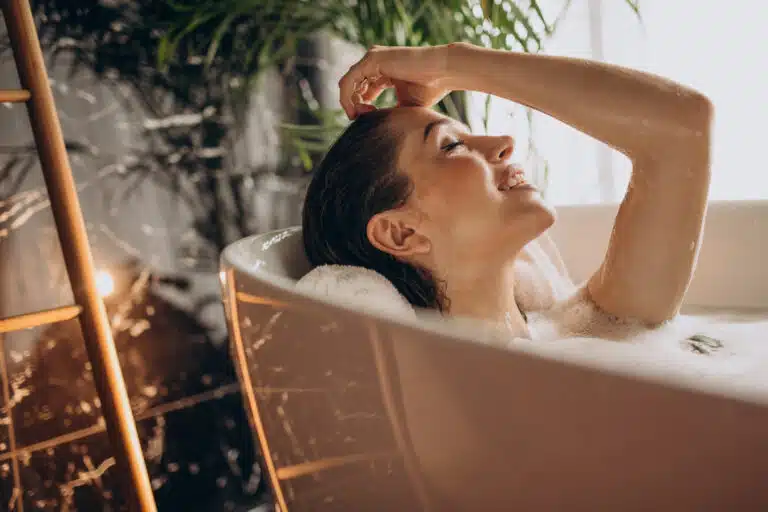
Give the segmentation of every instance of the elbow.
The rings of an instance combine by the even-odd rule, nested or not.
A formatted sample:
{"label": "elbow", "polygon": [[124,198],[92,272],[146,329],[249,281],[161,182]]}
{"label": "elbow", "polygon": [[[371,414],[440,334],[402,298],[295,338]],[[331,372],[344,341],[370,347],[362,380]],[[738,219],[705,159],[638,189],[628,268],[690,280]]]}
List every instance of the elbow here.
{"label": "elbow", "polygon": [[[642,150],[651,152],[648,158],[655,158],[659,153],[660,147],[669,150],[666,154],[684,154],[690,156],[692,151],[703,154],[709,153],[713,128],[714,106],[708,97],[696,91],[688,90],[684,92],[677,92],[674,99],[664,104],[664,111],[653,126],[657,129],[648,132],[649,139],[644,140],[645,146]],[[643,151],[638,151],[634,157],[638,160],[641,156]]]}
{"label": "elbow", "polygon": [[707,127],[711,125],[714,118],[714,106],[711,100],[706,95],[697,92],[694,96],[693,100],[695,110],[702,123],[706,125]]}
{"label": "elbow", "polygon": [[714,117],[714,106],[710,99],[704,94],[697,91],[691,91],[684,99],[684,105],[681,119],[684,123],[686,128],[690,129],[698,136],[705,135],[709,137]]}
{"label": "elbow", "polygon": [[685,88],[675,88],[654,99],[655,116],[643,118],[640,124],[644,126],[629,139],[624,146],[631,150],[627,152],[632,159],[652,159],[660,154],[659,150],[663,148],[674,154],[694,148],[708,149],[712,133],[714,114],[714,107],[710,99],[704,94],[694,90]]}

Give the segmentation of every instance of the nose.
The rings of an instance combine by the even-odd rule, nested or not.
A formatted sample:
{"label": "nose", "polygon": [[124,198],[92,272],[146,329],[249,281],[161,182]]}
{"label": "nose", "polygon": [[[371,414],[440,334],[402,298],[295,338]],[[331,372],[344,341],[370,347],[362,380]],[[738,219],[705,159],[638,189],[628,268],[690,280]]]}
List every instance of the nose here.
{"label": "nose", "polygon": [[504,135],[504,136],[492,137],[488,149],[488,153],[486,156],[489,162],[494,163],[502,162],[510,158],[514,150],[515,142],[513,137]]}

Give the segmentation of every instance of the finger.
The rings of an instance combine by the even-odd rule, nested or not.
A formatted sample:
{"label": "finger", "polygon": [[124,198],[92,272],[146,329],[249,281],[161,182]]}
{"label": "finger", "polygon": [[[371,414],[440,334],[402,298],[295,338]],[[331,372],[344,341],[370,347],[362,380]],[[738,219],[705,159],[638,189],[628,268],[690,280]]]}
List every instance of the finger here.
{"label": "finger", "polygon": [[[365,102],[364,102],[362,94],[360,92],[353,93],[354,118],[361,114],[362,114],[376,110],[376,107]],[[366,86],[364,83],[361,89],[366,90]]]}
{"label": "finger", "polygon": [[379,75],[376,64],[373,57],[369,54],[350,68],[348,72],[343,76],[339,82],[340,103],[345,112],[350,119],[354,119],[355,115],[355,104],[353,95],[357,92],[356,90],[364,79],[374,80]]}
{"label": "finger", "polygon": [[362,103],[363,103],[362,95],[358,92],[356,92],[352,94],[352,103],[353,109],[358,105]]}
{"label": "finger", "polygon": [[362,98],[365,103],[373,103],[381,94],[385,89],[393,87],[392,81],[386,77],[380,77],[368,83],[366,89],[362,93]]}
{"label": "finger", "polygon": [[[345,112],[350,119],[354,119],[355,115],[355,106],[356,98],[359,102],[359,97],[358,88],[365,77],[364,68],[364,59],[351,67],[348,71],[342,78],[339,83],[340,103]],[[358,98],[355,97],[357,94]]]}

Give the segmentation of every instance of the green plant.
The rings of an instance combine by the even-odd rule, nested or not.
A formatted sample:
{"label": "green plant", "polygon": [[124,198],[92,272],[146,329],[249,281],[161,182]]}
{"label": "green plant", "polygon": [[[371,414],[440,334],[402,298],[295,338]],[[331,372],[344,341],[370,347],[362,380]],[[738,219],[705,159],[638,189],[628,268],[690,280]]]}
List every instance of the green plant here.
{"label": "green plant", "polygon": [[[257,218],[254,197],[256,179],[274,174],[289,174],[309,170],[348,121],[339,110],[320,104],[313,94],[319,84],[312,79],[314,64],[304,64],[307,49],[314,45],[313,33],[326,33],[363,48],[375,44],[433,45],[459,40],[518,51],[535,52],[546,44],[571,0],[253,0],[130,0],[91,2],[79,0],[30,0],[37,15],[38,31],[51,68],[56,66],[70,76],[91,76],[113,91],[121,109],[137,115],[141,143],[132,148],[124,161],[106,163],[89,156],[88,165],[122,168],[120,174],[127,183],[118,200],[125,201],[147,180],[167,189],[192,212],[194,236],[185,241],[179,256],[185,266],[215,270],[219,252],[231,241],[274,225]],[[242,138],[243,113],[262,115],[247,104],[266,69],[279,69],[281,83],[273,85],[289,98],[278,146],[269,145],[269,162],[257,163],[235,157],[236,145]],[[462,93],[454,93],[436,107],[453,117],[466,118],[466,101]],[[532,162],[543,177],[537,184],[546,186],[546,164],[535,156]],[[10,58],[9,41],[0,34],[0,60]],[[84,146],[93,155],[90,144],[71,134],[67,144]],[[9,176],[16,182],[27,170],[15,167]],[[637,13],[636,0],[623,1]],[[275,149],[283,154],[276,165]],[[382,104],[393,100],[384,94]]]}
{"label": "green plant", "polygon": [[[299,44],[308,36],[321,29],[363,48],[376,44],[412,46],[442,44],[461,40],[488,47],[528,52],[538,52],[555,30],[561,17],[572,1],[564,0],[555,16],[546,15],[538,0],[210,0],[202,2],[195,0],[165,0],[176,13],[176,18],[163,39],[158,56],[163,67],[179,55],[204,54],[207,67],[221,58],[234,74],[248,76],[246,88],[267,68],[291,66]],[[317,106],[309,90],[305,90],[299,106],[312,122],[283,125],[286,140],[298,154],[306,170],[311,169],[315,157],[325,152],[329,143],[346,123],[339,110],[328,111]],[[466,118],[466,102],[461,94],[451,94],[436,107],[441,111],[456,118]],[[484,124],[487,128],[490,97],[485,102]],[[638,13],[637,0],[625,0],[626,4]],[[391,96],[384,95],[379,102],[391,102]]]}

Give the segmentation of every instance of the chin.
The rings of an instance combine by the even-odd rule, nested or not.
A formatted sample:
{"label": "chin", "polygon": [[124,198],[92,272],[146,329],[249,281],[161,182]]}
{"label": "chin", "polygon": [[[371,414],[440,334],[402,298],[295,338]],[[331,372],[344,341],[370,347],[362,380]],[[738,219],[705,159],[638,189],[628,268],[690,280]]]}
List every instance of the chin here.
{"label": "chin", "polygon": [[546,203],[540,198],[531,198],[531,200],[518,203],[510,214],[509,228],[508,232],[510,236],[508,242],[517,249],[521,248],[538,237],[552,226],[556,220],[556,212],[554,208]]}
{"label": "chin", "polygon": [[510,213],[511,217],[523,222],[540,228],[542,231],[547,229],[556,221],[556,214],[554,208],[546,202],[537,191],[526,195],[528,197],[522,197],[512,205]]}
{"label": "chin", "polygon": [[541,207],[537,214],[537,223],[542,225],[541,232],[543,232],[550,228],[557,220],[557,216],[555,208],[547,204],[542,202]]}

